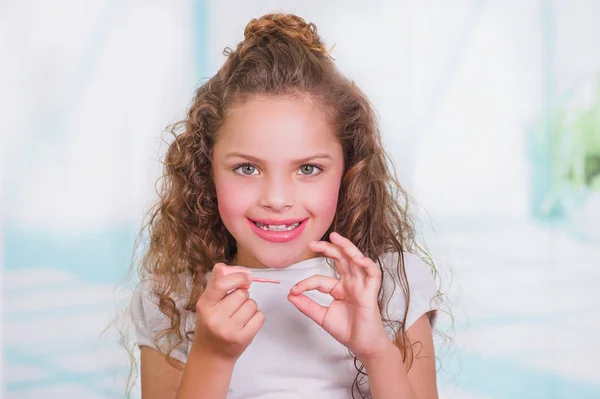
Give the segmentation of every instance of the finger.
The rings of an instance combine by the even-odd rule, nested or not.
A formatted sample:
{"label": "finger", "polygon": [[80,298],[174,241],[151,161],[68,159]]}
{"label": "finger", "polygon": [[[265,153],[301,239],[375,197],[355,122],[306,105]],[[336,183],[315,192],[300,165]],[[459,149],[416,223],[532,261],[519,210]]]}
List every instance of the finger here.
{"label": "finger", "polygon": [[243,338],[247,340],[251,340],[258,332],[264,323],[265,319],[265,315],[261,311],[257,311],[244,326],[241,331]]}
{"label": "finger", "polygon": [[239,288],[224,297],[220,302],[215,305],[215,307],[220,314],[227,318],[232,317],[239,309],[249,298],[249,293],[247,289]]}
{"label": "finger", "polygon": [[257,303],[251,299],[246,299],[241,305],[235,312],[231,317],[232,322],[241,330],[255,313],[257,312],[258,308]]}
{"label": "finger", "polygon": [[[226,276],[229,275],[237,273],[242,273],[247,274],[250,278],[252,281],[252,275],[251,271],[238,266],[231,266],[223,264],[221,265],[223,265],[220,269],[220,275]],[[251,282],[249,283],[244,285],[238,288],[240,288],[249,289],[250,287]],[[228,291],[229,295],[230,291]]]}
{"label": "finger", "polygon": [[245,273],[235,273],[223,276],[221,271],[218,270],[212,274],[208,283],[204,294],[203,295],[208,303],[214,306],[224,298],[232,290],[239,288],[248,287],[251,283],[251,277]]}
{"label": "finger", "polygon": [[252,275],[250,270],[244,268],[239,266],[229,266],[222,263],[220,264],[219,265],[219,270],[220,274],[225,275],[229,275],[235,273],[245,273],[250,275],[251,276]]}
{"label": "finger", "polygon": [[331,242],[337,245],[351,258],[358,256],[363,256],[362,252],[348,239],[337,233],[333,231],[330,235]]}
{"label": "finger", "polygon": [[224,276],[228,274],[228,270],[230,270],[230,267],[224,263],[220,262],[214,265],[212,270],[211,273],[211,279],[214,275],[214,277],[220,277]]}
{"label": "finger", "polygon": [[382,279],[381,278],[381,270],[378,264],[371,259],[367,257],[361,256],[362,257],[357,257],[353,259],[356,264],[364,269],[370,279],[371,278],[378,280]]}
{"label": "finger", "polygon": [[297,284],[290,289],[290,293],[293,295],[299,295],[306,291],[316,290],[323,293],[329,294],[335,299],[343,299],[341,293],[336,288],[340,284],[340,280],[331,277],[320,275],[314,275],[297,283]]}
{"label": "finger", "polygon": [[314,251],[322,253],[328,257],[333,259],[336,263],[336,267],[338,271],[341,275],[350,275],[350,268],[349,261],[345,255],[342,252],[340,248],[333,244],[325,241],[314,241],[309,243],[309,248]]}
{"label": "finger", "polygon": [[318,304],[314,301],[305,295],[294,295],[290,293],[288,296],[288,300],[301,312],[314,321],[320,326],[323,326],[323,322],[327,311],[327,307]]}
{"label": "finger", "polygon": [[333,231],[330,235],[330,240],[335,244],[339,246],[344,254],[350,259],[350,273],[355,277],[364,278],[368,275],[362,267],[356,267],[356,260],[364,257],[361,251],[348,239]]}

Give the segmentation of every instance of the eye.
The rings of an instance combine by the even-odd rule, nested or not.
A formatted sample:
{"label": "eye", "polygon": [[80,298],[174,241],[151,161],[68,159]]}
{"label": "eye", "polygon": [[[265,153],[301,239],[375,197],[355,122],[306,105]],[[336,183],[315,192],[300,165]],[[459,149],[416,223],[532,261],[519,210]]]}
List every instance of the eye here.
{"label": "eye", "polygon": [[305,164],[307,165],[302,165],[299,169],[300,174],[307,176],[313,176],[321,172],[322,170],[321,168],[315,165],[311,164]]}
{"label": "eye", "polygon": [[234,170],[235,172],[241,175],[248,176],[253,175],[258,173],[257,169],[254,165],[250,164],[245,164],[237,166]]}

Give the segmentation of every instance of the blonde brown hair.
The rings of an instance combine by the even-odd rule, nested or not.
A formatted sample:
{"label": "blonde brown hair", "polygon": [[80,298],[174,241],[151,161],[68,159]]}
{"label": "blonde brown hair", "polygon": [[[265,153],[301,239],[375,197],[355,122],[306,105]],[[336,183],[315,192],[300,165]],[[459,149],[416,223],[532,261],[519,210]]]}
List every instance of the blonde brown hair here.
{"label": "blonde brown hair", "polygon": [[[230,262],[237,251],[235,239],[227,230],[220,218],[212,174],[211,151],[229,110],[256,95],[308,97],[322,106],[341,144],[344,155],[344,169],[335,219],[323,239],[327,239],[330,232],[335,231],[352,241],[363,254],[379,262],[382,269],[381,256],[387,252],[399,253],[395,274],[406,300],[404,320],[390,320],[386,313],[386,304],[379,302],[384,322],[395,325],[396,337],[402,346],[405,359],[412,360],[411,344],[407,341],[404,327],[410,299],[403,254],[409,252],[424,256],[433,269],[433,263],[417,243],[414,225],[408,210],[409,199],[397,180],[390,160],[384,151],[374,110],[366,96],[355,84],[340,73],[318,34],[315,25],[291,14],[272,13],[251,21],[245,28],[245,39],[234,49],[225,49],[227,60],[217,73],[198,88],[185,119],[172,126],[173,139],[166,154],[158,201],[150,210],[142,231],[147,232],[149,241],[140,263],[140,278],[152,277],[161,283],[155,286],[161,312],[171,320],[169,328],[159,333],[158,340],[168,337],[169,347],[164,350],[166,356],[187,337],[181,334],[182,311],[192,312],[207,283],[206,276],[216,262]],[[352,388],[353,395],[363,369],[354,359],[358,373]],[[179,309],[173,298],[184,295],[185,309]],[[193,282],[191,289],[184,284],[186,280]]]}

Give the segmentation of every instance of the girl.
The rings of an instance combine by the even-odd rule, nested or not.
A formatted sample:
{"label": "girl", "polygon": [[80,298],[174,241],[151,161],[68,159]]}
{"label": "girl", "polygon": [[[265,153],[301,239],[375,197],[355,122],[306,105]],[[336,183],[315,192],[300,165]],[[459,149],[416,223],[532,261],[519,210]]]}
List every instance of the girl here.
{"label": "girl", "polygon": [[[245,30],[245,37],[235,50],[226,50],[227,60],[218,73],[198,89],[186,119],[174,127],[183,127],[167,151],[161,198],[148,216],[149,246],[141,264],[142,281],[135,292],[131,310],[141,351],[142,398],[326,398],[371,397],[377,399],[437,399],[435,358],[432,335],[437,287],[428,265],[414,255],[419,249],[414,239],[414,229],[406,208],[407,198],[388,165],[370,102],[357,86],[339,73],[317,33],[315,26],[294,15],[275,13],[250,21]],[[260,278],[279,281],[279,285],[253,281]]]}

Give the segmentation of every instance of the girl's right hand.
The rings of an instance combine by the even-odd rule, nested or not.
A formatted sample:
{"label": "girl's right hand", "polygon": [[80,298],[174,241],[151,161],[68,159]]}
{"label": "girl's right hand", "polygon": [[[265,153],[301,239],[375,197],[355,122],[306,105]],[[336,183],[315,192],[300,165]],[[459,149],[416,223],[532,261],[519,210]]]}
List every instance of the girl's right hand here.
{"label": "girl's right hand", "polygon": [[256,302],[249,298],[248,288],[252,281],[251,274],[240,272],[231,273],[228,266],[222,263],[218,263],[214,267],[209,281],[205,290],[196,303],[196,327],[192,349],[227,360],[236,361],[250,343],[264,323],[265,317],[263,313],[258,310]]}

